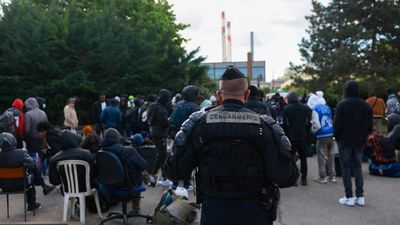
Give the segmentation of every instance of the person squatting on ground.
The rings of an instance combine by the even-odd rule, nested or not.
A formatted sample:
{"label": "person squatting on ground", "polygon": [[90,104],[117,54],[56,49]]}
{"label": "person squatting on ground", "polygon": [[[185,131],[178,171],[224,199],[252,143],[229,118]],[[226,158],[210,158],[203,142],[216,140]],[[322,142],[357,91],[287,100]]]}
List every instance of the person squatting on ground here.
{"label": "person squatting on ground", "polygon": [[263,116],[244,108],[244,102],[248,99],[249,93],[245,76],[236,68],[228,67],[222,77],[217,94],[222,105],[205,112],[197,112],[191,115],[188,120],[184,123],[175,138],[172,155],[165,165],[165,170],[168,177],[172,179],[189,179],[193,171],[196,167],[197,192],[196,196],[198,203],[202,203],[201,225],[225,224],[236,225],[245,225],[272,224],[277,204],[278,190],[274,184],[283,187],[288,187],[294,184],[299,176],[297,168],[290,156],[291,144],[280,127],[271,117]]}
{"label": "person squatting on ground", "polygon": [[333,118],[331,110],[321,98],[313,94],[309,98],[307,104],[312,110],[312,124],[311,131],[316,135],[317,141],[317,150],[318,162],[319,176],[314,180],[317,182],[326,184],[328,181],[327,172],[328,174],[330,182],[336,182],[335,165],[334,158],[337,148],[336,142],[333,137]]}
{"label": "person squatting on ground", "polygon": [[300,159],[301,185],[307,185],[307,175],[308,171],[306,151],[309,143],[309,137],[311,130],[311,112],[310,108],[300,102],[296,93],[291,91],[288,95],[288,105],[286,105],[283,111],[283,122],[282,126],[292,145],[294,151],[290,152],[294,155],[292,156],[294,159],[297,152]]}
{"label": "person squatting on ground", "polygon": [[[373,129],[372,111],[368,104],[363,99],[359,97],[359,84],[355,81],[350,81],[345,85],[344,92],[344,99],[337,105],[336,114],[334,121],[334,134],[339,146],[340,162],[342,171],[342,175],[345,192],[345,196],[339,199],[339,203],[348,206],[361,205],[365,204],[364,192],[363,188],[364,184],[361,165],[363,152],[363,146],[366,142],[369,135]],[[353,170],[355,179],[356,193],[356,197],[353,197],[351,174],[352,168]]]}

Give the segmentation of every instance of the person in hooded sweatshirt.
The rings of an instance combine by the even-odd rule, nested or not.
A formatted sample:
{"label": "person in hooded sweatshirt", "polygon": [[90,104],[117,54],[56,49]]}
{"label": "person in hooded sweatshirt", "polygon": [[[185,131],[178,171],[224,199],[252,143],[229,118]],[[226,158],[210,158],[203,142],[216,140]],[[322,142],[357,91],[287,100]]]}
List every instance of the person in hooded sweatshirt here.
{"label": "person in hooded sweatshirt", "polygon": [[[42,152],[46,147],[44,139],[39,135],[39,131],[37,129],[37,125],[41,122],[47,121],[47,116],[45,112],[39,109],[39,104],[35,98],[30,97],[26,100],[24,104],[27,111],[24,118],[24,139],[26,143],[26,147],[28,151],[28,153],[32,158],[37,159]],[[46,184],[39,170],[33,170],[35,179],[40,180],[34,185],[39,185],[43,187],[43,191],[45,195],[51,192],[55,187]],[[36,167],[40,167],[39,166],[36,159],[35,161]]]}
{"label": "person in hooded sweatshirt", "polygon": [[301,185],[307,185],[307,175],[308,171],[306,151],[309,143],[309,135],[311,131],[312,112],[310,108],[300,102],[298,96],[295,92],[290,92],[288,95],[288,105],[284,109],[282,114],[283,120],[282,126],[285,132],[292,144],[293,153],[297,152],[300,159]]}
{"label": "person in hooded sweatshirt", "polygon": [[24,115],[23,111],[24,105],[23,101],[20,99],[18,98],[13,101],[12,106],[15,109],[19,111],[19,115],[20,116],[16,117],[15,127],[16,125],[16,132],[12,135],[14,135],[17,141],[17,148],[21,149],[23,146],[24,125]]}
{"label": "person in hooded sweatshirt", "polygon": [[[92,180],[91,181],[93,187],[94,185],[95,171],[94,166],[94,156],[90,152],[79,147],[81,139],[79,135],[75,134],[69,130],[63,130],[59,136],[59,142],[61,145],[62,149],[51,158],[49,164],[49,180],[51,184],[56,185],[61,185],[61,176],[65,176],[63,170],[58,171],[57,167],[57,163],[64,160],[81,160],[89,163],[91,176]],[[78,177],[80,178],[79,182],[79,191],[86,191],[85,180],[85,176],[83,175]],[[78,173],[83,173],[83,170],[78,168]],[[63,191],[68,191],[67,189]]]}
{"label": "person in hooded sweatshirt", "polygon": [[157,158],[155,163],[153,167],[153,171],[150,173],[156,174],[161,167],[164,163],[167,157],[167,149],[166,145],[167,141],[166,139],[168,135],[169,128],[169,124],[168,117],[170,113],[169,103],[171,94],[167,89],[161,89],[159,95],[159,99],[155,102],[150,104],[147,110],[148,116],[148,123],[150,127],[150,131],[151,137],[155,144],[157,149]]}
{"label": "person in hooded sweatshirt", "polygon": [[[193,85],[189,85],[182,89],[182,94],[183,100],[179,101],[173,110],[169,119],[170,127],[170,137],[175,139],[175,134],[180,130],[181,126],[189,117],[193,113],[200,109],[196,103],[196,97],[198,96],[199,88]],[[194,189],[189,180],[184,180],[184,188],[188,190]],[[172,189],[176,189],[179,183],[178,181],[174,181]]]}
{"label": "person in hooded sweatshirt", "polygon": [[[363,151],[362,150],[363,146],[366,142],[369,135],[373,129],[372,111],[368,104],[359,96],[359,84],[355,81],[349,81],[344,88],[344,99],[337,105],[336,114],[334,121],[334,135],[338,143],[339,147],[340,160],[342,171],[342,175],[345,192],[345,196],[339,199],[339,203],[344,205],[351,206],[357,204],[361,206],[365,204],[363,185],[362,167],[361,167]],[[351,175],[351,169],[353,169],[356,187],[355,191],[356,197],[353,197],[353,193]]]}
{"label": "person in hooded sweatshirt", "polygon": [[41,138],[37,129],[37,125],[41,122],[48,121],[47,116],[45,112],[39,109],[39,104],[35,98],[28,98],[25,102],[25,107],[27,111],[25,114],[24,125],[24,138],[26,142],[26,146],[28,151],[31,155],[39,152],[45,148],[45,141]]}

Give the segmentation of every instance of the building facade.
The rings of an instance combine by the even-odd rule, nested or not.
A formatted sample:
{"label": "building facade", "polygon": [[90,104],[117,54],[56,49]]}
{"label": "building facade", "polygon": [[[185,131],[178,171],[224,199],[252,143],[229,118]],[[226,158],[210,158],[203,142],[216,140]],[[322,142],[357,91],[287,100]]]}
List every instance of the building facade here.
{"label": "building facade", "polygon": [[[236,67],[247,77],[247,62],[218,62],[216,63],[205,63],[201,64],[208,67],[208,76],[213,79],[215,80],[219,80],[222,76],[227,66],[232,65]],[[260,82],[264,83],[265,81],[266,74],[265,61],[254,61],[253,64],[253,72],[252,81],[255,82]]]}

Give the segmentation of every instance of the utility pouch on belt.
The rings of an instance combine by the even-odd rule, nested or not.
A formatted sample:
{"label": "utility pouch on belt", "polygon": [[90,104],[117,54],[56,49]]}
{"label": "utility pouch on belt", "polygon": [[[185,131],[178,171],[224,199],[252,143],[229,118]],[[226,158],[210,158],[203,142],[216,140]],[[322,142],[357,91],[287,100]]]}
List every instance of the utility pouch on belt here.
{"label": "utility pouch on belt", "polygon": [[280,193],[279,189],[275,184],[271,183],[267,187],[262,189],[261,194],[261,204],[268,213],[269,214],[272,221],[275,221],[277,218],[277,214],[278,206],[280,199]]}

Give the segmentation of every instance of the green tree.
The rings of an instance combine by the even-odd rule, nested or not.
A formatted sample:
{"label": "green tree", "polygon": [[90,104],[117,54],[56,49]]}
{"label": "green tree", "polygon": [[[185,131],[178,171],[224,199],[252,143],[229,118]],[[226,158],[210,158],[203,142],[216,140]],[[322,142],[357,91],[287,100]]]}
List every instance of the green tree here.
{"label": "green tree", "polygon": [[376,91],[382,93],[396,83],[400,74],[399,62],[400,58],[400,41],[399,36],[400,6],[398,1],[390,0],[385,1],[373,0],[358,1],[340,0],[333,0],[326,7],[317,1],[313,0],[313,7],[312,14],[306,17],[310,24],[307,30],[309,37],[303,39],[299,45],[304,64],[291,66],[297,73],[293,76],[297,85],[306,87],[310,92],[323,87],[332,89],[339,94],[345,82],[351,79],[356,79],[362,82],[370,92]]}
{"label": "green tree", "polygon": [[200,65],[204,58],[198,56],[198,50],[187,52],[182,46],[187,40],[179,33],[189,26],[177,22],[170,4],[164,0],[119,0],[14,0],[7,4],[2,5],[3,14],[0,18],[0,82],[0,92],[8,93],[0,101],[3,108],[9,105],[14,97],[42,96],[49,100],[50,117],[58,121],[65,101],[68,97],[77,96],[81,99],[78,109],[86,121],[92,103],[100,91],[113,95],[124,93],[137,94],[157,93],[161,88],[167,88],[174,92],[179,92],[184,85],[193,84],[200,85],[203,90],[210,92],[213,88],[206,74],[206,68]]}

